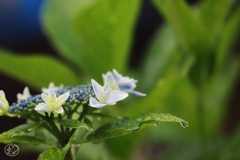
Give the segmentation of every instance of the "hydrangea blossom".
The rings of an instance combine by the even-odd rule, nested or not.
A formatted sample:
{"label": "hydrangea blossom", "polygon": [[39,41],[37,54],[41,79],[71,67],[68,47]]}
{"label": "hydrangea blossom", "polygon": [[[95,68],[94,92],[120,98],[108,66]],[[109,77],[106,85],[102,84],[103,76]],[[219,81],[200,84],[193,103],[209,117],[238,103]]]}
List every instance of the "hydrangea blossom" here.
{"label": "hydrangea blossom", "polygon": [[107,72],[107,73],[102,75],[104,82],[104,84],[106,84],[110,86],[110,88],[117,90],[118,90],[129,93],[129,94],[137,96],[145,96],[146,94],[139,92],[134,90],[136,86],[137,80],[130,78],[126,76],[125,77],[120,74],[114,69],[113,68],[113,72]]}
{"label": "hydrangea blossom", "polygon": [[96,82],[96,81],[92,79],[91,81],[94,92],[97,99],[90,97],[89,101],[89,105],[92,107],[97,108],[101,108],[106,105],[113,105],[117,103],[115,102],[122,100],[128,96],[128,94],[124,92],[117,90],[113,90],[110,88],[109,88],[108,84],[106,84],[103,86],[102,86]]}
{"label": "hydrangea blossom", "polygon": [[43,98],[44,103],[39,103],[35,108],[36,112],[37,111],[54,112],[60,114],[64,112],[63,107],[62,108],[63,103],[67,100],[69,96],[69,92],[67,92],[63,94],[58,97],[57,97],[54,89],[52,88],[49,92],[48,94],[44,93],[41,94],[42,100]]}
{"label": "hydrangea blossom", "polygon": [[0,90],[0,116],[4,115],[8,113],[9,104],[7,100],[6,99],[4,91]]}
{"label": "hydrangea blossom", "polygon": [[42,92],[45,93],[49,93],[51,89],[54,89],[55,91],[64,87],[63,86],[62,83],[59,87],[55,86],[56,85],[52,82],[50,82],[48,88],[42,88]]}
{"label": "hydrangea blossom", "polygon": [[22,100],[26,99],[30,96],[30,92],[28,87],[25,87],[23,91],[23,94],[19,93],[17,95],[17,100],[19,103],[21,99]]}

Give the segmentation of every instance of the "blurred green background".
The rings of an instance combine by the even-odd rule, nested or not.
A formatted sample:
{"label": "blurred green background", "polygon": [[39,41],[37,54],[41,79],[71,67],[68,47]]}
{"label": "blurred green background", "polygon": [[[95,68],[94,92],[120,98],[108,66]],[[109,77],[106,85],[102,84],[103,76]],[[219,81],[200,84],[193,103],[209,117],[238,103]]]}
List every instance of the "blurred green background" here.
{"label": "blurred green background", "polygon": [[[120,160],[126,159],[139,160],[149,159],[154,160],[177,160],[214,159],[225,160],[240,159],[240,129],[239,125],[240,105],[239,97],[240,67],[240,4],[238,0],[201,0],[195,1],[173,0],[77,0],[49,0],[28,2],[24,0],[11,2],[2,0],[0,6],[7,11],[1,10],[0,22],[0,76],[1,80],[0,89],[5,91],[9,103],[16,101],[16,93],[20,93],[27,84],[31,89],[31,93],[40,93],[41,87],[47,87],[50,81],[58,85],[62,84],[75,86],[84,83],[90,83],[91,77],[102,83],[101,74],[115,68],[121,73],[139,80],[137,90],[147,94],[145,98],[133,97],[113,107],[104,107],[103,112],[114,115],[122,115],[132,117],[142,113],[169,113],[184,119],[190,123],[189,127],[184,129],[175,124],[165,124],[121,137],[106,140],[100,144],[85,144],[79,147],[78,155],[79,159],[99,160],[103,159]],[[1,132],[11,128],[25,121],[14,118],[0,117],[1,125]],[[20,147],[25,156],[37,157],[34,153],[38,154],[41,149],[25,144]],[[14,11],[22,7],[21,11]],[[104,123],[100,120],[95,123]]]}

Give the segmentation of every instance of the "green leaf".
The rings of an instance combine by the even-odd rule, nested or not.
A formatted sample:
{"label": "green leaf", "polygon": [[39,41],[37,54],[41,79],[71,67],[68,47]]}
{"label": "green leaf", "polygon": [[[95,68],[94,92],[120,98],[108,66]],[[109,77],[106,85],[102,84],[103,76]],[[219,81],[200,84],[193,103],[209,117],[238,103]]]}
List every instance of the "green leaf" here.
{"label": "green leaf", "polygon": [[72,140],[74,136],[72,136],[68,143],[61,149],[60,149],[56,147],[51,147],[39,155],[38,160],[64,160],[65,157],[71,145],[72,141]]}
{"label": "green leaf", "polygon": [[221,69],[220,70],[225,68],[225,65],[228,60],[228,57],[227,59],[230,50],[234,43],[235,38],[236,39],[240,32],[239,30],[240,22],[240,7],[238,7],[232,14],[226,23],[222,31],[221,37],[219,43],[217,50],[216,56],[216,68],[217,70]]}
{"label": "green leaf", "polygon": [[139,132],[132,132],[131,134],[127,134],[119,137],[117,137],[110,139],[106,139],[104,142],[105,145],[112,156],[114,158],[111,158],[116,160],[116,159],[120,160],[125,159],[131,159],[131,158],[136,151],[140,147],[144,140],[147,130]]}
{"label": "green leaf", "polygon": [[83,122],[81,122],[78,120],[67,119],[64,119],[60,120],[54,120],[55,122],[63,126],[63,127],[70,128],[84,128],[89,131],[91,132],[95,132],[94,131],[90,126]]}
{"label": "green leaf", "polygon": [[72,0],[71,2],[63,0],[50,0],[43,13],[43,24],[47,34],[54,45],[61,55],[65,57],[79,68],[84,69],[84,63],[84,59],[81,58],[84,51],[78,38],[78,37],[72,28],[72,25],[71,25],[73,17],[81,10],[82,10],[89,5],[95,1],[96,0]]}
{"label": "green leaf", "polygon": [[79,81],[78,78],[74,72],[66,65],[49,56],[41,55],[15,55],[7,51],[0,50],[0,71],[14,78],[16,78],[24,82],[37,89],[41,89],[44,86],[48,86],[49,82],[53,82],[57,85],[63,84],[66,85],[77,85]]}
{"label": "green leaf", "polygon": [[162,77],[165,72],[166,68],[169,66],[169,62],[171,58],[175,55],[174,49],[175,49],[177,44],[176,42],[176,38],[170,27],[166,26],[162,26],[155,34],[155,35],[147,52],[146,58],[144,60],[143,65],[143,69],[141,73],[143,74],[142,79],[141,77],[140,85],[144,86],[143,91],[146,88],[150,89],[155,83],[156,85],[156,81]]}
{"label": "green leaf", "polygon": [[3,136],[3,138],[7,137],[9,138],[16,135],[19,135],[24,132],[28,132],[32,130],[32,129],[37,127],[41,125],[43,123],[42,121],[40,122],[25,124],[20,125],[14,128],[2,133],[1,135],[0,133],[0,138],[2,138]]}
{"label": "green leaf", "polygon": [[19,142],[23,143],[40,144],[46,144],[48,143],[38,137],[34,136],[36,135],[31,135],[32,130],[41,125],[43,123],[41,122],[35,122],[37,123],[33,123],[25,124],[21,125],[0,134],[0,142],[4,143]]}
{"label": "green leaf", "polygon": [[84,62],[84,69],[89,72],[99,74],[107,71],[110,69],[115,68],[121,72],[126,68],[127,64],[128,55],[132,40],[133,30],[136,19],[137,14],[140,7],[140,0],[118,0],[120,1],[112,0],[97,0],[97,1],[77,14],[74,20],[73,26],[81,42],[84,47],[85,51],[81,58]]}
{"label": "green leaf", "polygon": [[[140,4],[140,0],[135,0],[129,1],[125,0],[121,1],[107,0],[74,0],[70,2],[63,0],[51,0],[45,11],[43,20],[46,31],[53,43],[62,55],[68,59],[82,70],[85,74],[97,79],[100,74],[112,68],[116,68],[121,72],[125,67],[129,49],[132,38],[132,32],[138,9]],[[99,59],[96,61],[96,56]]]}
{"label": "green leaf", "polygon": [[173,116],[169,114],[154,114],[148,113],[150,114],[143,114],[138,116],[134,118],[128,118],[124,117],[111,122],[99,128],[93,133],[87,136],[86,140],[95,142],[100,141],[104,139],[111,138],[124,135],[136,131],[138,131],[144,128],[155,125],[155,126],[158,125],[163,122],[177,122],[181,124],[184,128],[188,126],[188,122],[185,121],[177,117]]}
{"label": "green leaf", "polygon": [[43,141],[43,140],[33,136],[25,135],[16,135],[14,136],[8,137],[0,136],[0,142],[7,144],[9,143],[16,142],[25,143],[30,144],[28,143],[36,145],[41,144],[47,144],[47,142]]}
{"label": "green leaf", "polygon": [[221,31],[223,27],[224,22],[227,16],[228,12],[231,7],[231,5],[234,0],[205,0],[201,5],[200,11],[200,15],[201,19],[204,24],[204,25],[208,31],[208,37],[211,41],[212,45],[213,43],[213,42],[217,40],[217,36]]}
{"label": "green leaf", "polygon": [[174,30],[183,49],[188,52],[196,52],[200,54],[207,54],[208,49],[209,49],[208,45],[208,41],[206,31],[203,25],[197,16],[194,15],[190,8],[185,2],[184,0],[152,0],[155,5],[160,12],[162,13],[166,20],[173,29]]}

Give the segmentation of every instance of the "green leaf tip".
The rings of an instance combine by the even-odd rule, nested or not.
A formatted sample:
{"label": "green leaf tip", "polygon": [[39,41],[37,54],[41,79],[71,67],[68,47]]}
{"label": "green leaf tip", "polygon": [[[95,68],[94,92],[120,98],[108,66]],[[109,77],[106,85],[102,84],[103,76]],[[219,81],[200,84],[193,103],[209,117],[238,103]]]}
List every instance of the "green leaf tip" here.
{"label": "green leaf tip", "polygon": [[185,121],[181,121],[180,124],[183,128],[187,128],[189,125],[189,123]]}

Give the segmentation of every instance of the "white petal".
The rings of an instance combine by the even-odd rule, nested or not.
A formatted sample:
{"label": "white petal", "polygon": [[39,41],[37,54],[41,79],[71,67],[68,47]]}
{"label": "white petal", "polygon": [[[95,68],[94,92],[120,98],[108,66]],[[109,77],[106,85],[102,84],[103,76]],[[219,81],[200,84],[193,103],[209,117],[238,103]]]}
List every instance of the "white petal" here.
{"label": "white petal", "polygon": [[61,106],[68,98],[70,93],[68,92],[65,93],[61,95],[57,98],[57,102],[56,102],[58,106]]}
{"label": "white petal", "polygon": [[118,88],[117,83],[116,85],[116,81],[112,73],[111,72],[107,72],[107,73],[105,76],[104,74],[102,75],[104,82],[104,84],[108,84],[111,89],[113,89],[117,90]]}
{"label": "white petal", "polygon": [[59,114],[63,113],[64,112],[63,107],[59,107],[59,109],[53,111]]}
{"label": "white petal", "polygon": [[51,83],[50,81],[48,89],[49,88],[50,89],[55,87],[55,85],[52,81]]}
{"label": "white petal", "polygon": [[128,96],[128,93],[116,90],[112,90],[110,94],[109,98],[107,102],[107,104],[113,104],[115,102],[122,100]]}
{"label": "white petal", "polygon": [[93,79],[91,80],[93,89],[95,94],[98,99],[101,99],[101,91],[103,87],[99,84]]}
{"label": "white petal", "polygon": [[5,99],[5,94],[3,90],[0,90],[0,97],[4,97],[2,98]]}
{"label": "white petal", "polygon": [[130,94],[136,96],[147,96],[145,95],[147,94],[136,91],[130,91],[132,92],[127,92]]}
{"label": "white petal", "polygon": [[52,109],[51,105],[43,103],[39,103],[35,108],[36,111],[42,111],[51,112],[52,110]]}
{"label": "white petal", "polygon": [[45,103],[47,103],[49,98],[49,97],[46,93],[42,93],[41,96],[41,97]]}
{"label": "white petal", "polygon": [[23,96],[27,97],[30,96],[30,92],[28,87],[25,87],[23,91]]}
{"label": "white petal", "polygon": [[89,101],[89,105],[92,107],[97,108],[101,108],[107,104],[103,104],[96,100],[95,98],[91,97],[90,97]]}
{"label": "white petal", "polygon": [[54,88],[51,88],[48,95],[51,96],[52,96],[56,99],[57,98]]}

